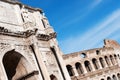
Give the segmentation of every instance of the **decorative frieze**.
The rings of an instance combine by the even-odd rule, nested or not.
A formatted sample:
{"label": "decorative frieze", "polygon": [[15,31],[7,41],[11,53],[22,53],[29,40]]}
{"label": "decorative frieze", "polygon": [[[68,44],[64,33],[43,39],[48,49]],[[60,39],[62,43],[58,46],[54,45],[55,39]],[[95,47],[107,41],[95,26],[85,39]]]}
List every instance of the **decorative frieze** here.
{"label": "decorative frieze", "polygon": [[0,27],[0,34],[4,35],[17,37],[26,38],[32,36],[30,35],[35,35],[37,31],[37,29],[31,30],[22,31],[14,32],[7,29],[3,27]]}
{"label": "decorative frieze", "polygon": [[[32,35],[36,35],[38,29],[36,29],[36,28],[32,30],[20,31],[15,32],[7,29],[8,28],[0,27],[0,34],[3,35],[11,36],[15,37],[26,38],[30,37]],[[39,34],[36,36],[38,40],[47,41],[53,38],[56,38],[57,34],[56,36],[56,32],[52,32],[54,33],[46,34]]]}
{"label": "decorative frieze", "polygon": [[38,40],[48,41],[49,40],[53,38],[56,38],[57,35],[56,32],[54,32],[47,35],[48,34],[39,34],[36,36]]}

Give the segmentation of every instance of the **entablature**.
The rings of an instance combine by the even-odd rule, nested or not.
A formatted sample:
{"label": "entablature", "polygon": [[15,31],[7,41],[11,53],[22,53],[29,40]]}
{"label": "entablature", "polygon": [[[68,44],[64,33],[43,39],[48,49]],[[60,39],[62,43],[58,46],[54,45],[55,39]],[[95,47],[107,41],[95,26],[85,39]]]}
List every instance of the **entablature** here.
{"label": "entablature", "polygon": [[45,34],[37,33],[38,29],[36,28],[33,29],[33,30],[19,31],[14,32],[16,31],[12,31],[6,28],[0,26],[0,34],[3,35],[11,36],[16,37],[23,38],[27,38],[33,35],[35,35],[38,40],[47,41],[48,41],[53,38],[56,38],[57,35],[56,32],[48,33],[50,34]]}
{"label": "entablature", "polygon": [[39,34],[36,36],[38,40],[48,41],[53,38],[56,38],[57,35],[56,32],[52,32],[54,33],[46,34]]}
{"label": "entablature", "polygon": [[32,30],[20,31],[15,32],[7,29],[8,28],[1,27],[0,25],[0,34],[3,35],[11,36],[16,37],[27,38],[31,36],[31,35],[35,35],[37,31],[37,29]]}

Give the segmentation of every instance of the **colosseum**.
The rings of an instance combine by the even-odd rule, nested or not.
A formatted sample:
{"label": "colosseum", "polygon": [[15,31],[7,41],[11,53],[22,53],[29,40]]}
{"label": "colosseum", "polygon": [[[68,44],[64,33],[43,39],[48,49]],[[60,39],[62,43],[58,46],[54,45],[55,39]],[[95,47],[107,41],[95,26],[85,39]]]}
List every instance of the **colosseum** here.
{"label": "colosseum", "polygon": [[58,43],[56,39],[57,35],[56,33],[49,23],[48,19],[44,15],[42,10],[37,8],[33,8],[29,6],[27,6],[15,0],[0,0],[0,53],[0,80],[120,80],[120,45],[116,41],[112,40],[105,39],[103,47],[87,50],[82,51],[68,54],[63,54],[58,45]]}

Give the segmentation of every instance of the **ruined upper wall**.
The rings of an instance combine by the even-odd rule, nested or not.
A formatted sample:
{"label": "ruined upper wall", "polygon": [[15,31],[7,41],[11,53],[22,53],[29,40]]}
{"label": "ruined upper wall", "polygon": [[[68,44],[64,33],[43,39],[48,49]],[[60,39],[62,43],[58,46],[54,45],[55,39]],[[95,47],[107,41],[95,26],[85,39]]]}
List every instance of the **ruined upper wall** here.
{"label": "ruined upper wall", "polygon": [[95,56],[109,54],[114,53],[114,49],[110,47],[105,47],[107,48],[98,48],[87,50],[82,51],[69,54],[63,55],[63,59],[69,61],[69,59],[71,63],[73,59],[73,63],[75,61],[82,60],[88,58],[90,58],[94,56],[95,58]]}
{"label": "ruined upper wall", "polygon": [[80,60],[87,59],[88,57],[88,59],[94,56],[94,57],[99,55],[103,55],[114,54],[112,53],[120,54],[114,51],[117,51],[114,49],[119,49],[120,47],[120,46],[116,41],[112,40],[104,40],[104,44],[103,48],[98,48],[87,50],[82,51],[78,52],[71,53],[69,54],[63,55],[63,59],[66,60],[66,63],[70,63]]}
{"label": "ruined upper wall", "polygon": [[[119,43],[116,42],[115,40],[108,40],[108,39],[106,39],[104,40],[104,45],[103,48],[95,48],[96,49],[84,50],[84,51],[80,51],[80,52],[74,52],[74,53],[66,54],[66,55],[63,55],[63,57],[65,59],[69,58],[70,57],[74,58],[79,56],[80,57],[80,55],[82,55],[82,58],[84,54],[89,58],[89,57],[94,55],[94,56],[97,54],[101,53],[101,54],[105,54],[104,52],[106,52],[106,51],[109,52],[110,51],[110,52],[113,51],[114,49],[117,49],[120,48],[120,46]],[[85,53],[83,54],[83,53]],[[82,54],[83,54],[83,55]]]}
{"label": "ruined upper wall", "polygon": [[120,48],[120,44],[114,40],[110,40],[106,39],[104,41],[104,47],[111,47],[116,48]]}

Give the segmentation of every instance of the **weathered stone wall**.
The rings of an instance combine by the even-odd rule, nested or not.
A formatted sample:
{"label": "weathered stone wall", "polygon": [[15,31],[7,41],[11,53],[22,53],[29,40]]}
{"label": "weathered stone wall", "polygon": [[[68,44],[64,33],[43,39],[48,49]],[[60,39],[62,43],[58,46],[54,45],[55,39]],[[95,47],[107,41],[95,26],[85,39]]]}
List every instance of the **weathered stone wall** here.
{"label": "weathered stone wall", "polygon": [[1,0],[0,3],[0,53],[0,80],[52,80],[56,79],[63,80],[70,80],[70,78],[63,62],[63,59],[61,55],[62,54],[58,46],[56,39],[56,34],[50,25],[47,19],[43,14],[42,10],[40,9],[35,9],[31,7],[27,6],[15,1],[7,0]]}
{"label": "weathered stone wall", "polygon": [[[7,52],[14,50],[20,54],[25,58],[26,62],[24,61],[25,62],[21,64],[24,64],[25,69],[27,69],[27,73],[23,75],[22,74],[19,76],[17,78],[25,75],[33,71],[38,71],[38,69],[37,65],[36,60],[33,53],[30,48],[29,43],[22,38],[15,38],[10,36],[6,36],[0,35],[0,50],[1,54],[0,55],[1,63],[3,63],[2,65],[4,65],[3,61],[3,59],[5,55],[6,53],[7,55]],[[23,71],[22,70],[22,65],[19,70]],[[18,70],[17,71],[18,66],[16,69],[16,74]],[[12,57],[10,58],[16,58],[14,57],[10,56]],[[12,63],[7,64],[9,65]],[[24,72],[24,69],[23,70]],[[4,71],[5,73],[5,70]]]}
{"label": "weathered stone wall", "polygon": [[[65,60],[67,71],[68,69],[69,75],[70,75],[72,80],[82,80],[80,79],[85,80],[108,80],[110,79],[106,79],[109,77],[114,80],[119,80],[120,78],[118,75],[120,74],[120,65],[119,67],[120,63],[119,64],[120,60],[120,52],[119,48],[120,46],[116,41],[110,40],[105,40],[105,44],[103,48],[100,48],[94,49],[78,52],[65,55],[63,55],[63,59]],[[118,79],[113,79],[116,78]],[[107,43],[108,42],[110,43]]]}

